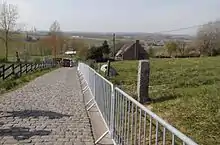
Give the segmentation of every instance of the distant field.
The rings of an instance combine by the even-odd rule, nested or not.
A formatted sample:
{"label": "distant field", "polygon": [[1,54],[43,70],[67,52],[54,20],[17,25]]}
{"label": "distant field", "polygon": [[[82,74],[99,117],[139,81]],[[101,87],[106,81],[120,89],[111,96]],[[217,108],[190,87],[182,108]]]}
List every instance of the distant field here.
{"label": "distant field", "polygon": [[[150,84],[150,97],[154,99],[154,103],[148,106],[150,108],[163,118],[176,127],[188,136],[192,137],[197,143],[205,145],[215,145],[220,144],[220,62],[220,57],[205,57],[203,58],[177,59],[154,59],[150,60],[151,65]],[[115,62],[111,65],[116,68],[120,75],[112,79],[114,83],[119,85],[127,92],[134,97],[136,96],[137,72],[137,61],[124,61],[120,62]]]}
{"label": "distant field", "polygon": [[[101,44],[106,40],[107,40],[109,45],[113,45],[113,38],[112,37],[102,38],[88,38],[84,37],[86,38],[73,38],[76,39],[85,43],[86,45],[91,46],[95,45],[95,46],[99,45],[103,45]],[[124,41],[129,41],[129,39],[116,39],[115,42],[116,43],[123,41],[126,42]]]}

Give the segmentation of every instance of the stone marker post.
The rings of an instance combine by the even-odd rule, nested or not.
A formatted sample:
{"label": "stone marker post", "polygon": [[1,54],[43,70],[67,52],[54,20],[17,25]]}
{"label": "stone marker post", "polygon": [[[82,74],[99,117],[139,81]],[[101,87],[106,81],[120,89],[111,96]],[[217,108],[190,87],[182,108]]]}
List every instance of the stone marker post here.
{"label": "stone marker post", "polygon": [[141,103],[145,103],[149,101],[150,101],[149,95],[148,93],[149,85],[149,81],[150,69],[149,60],[141,60],[139,61],[138,72],[138,78],[137,85],[138,101]]}

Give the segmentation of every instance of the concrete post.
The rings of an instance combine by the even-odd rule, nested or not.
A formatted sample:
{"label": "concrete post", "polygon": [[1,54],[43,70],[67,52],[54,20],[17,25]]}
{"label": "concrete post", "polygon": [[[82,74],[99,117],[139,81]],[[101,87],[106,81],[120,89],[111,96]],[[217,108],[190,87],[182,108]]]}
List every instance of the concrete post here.
{"label": "concrete post", "polygon": [[138,78],[137,85],[138,101],[141,103],[145,103],[149,101],[150,101],[149,94],[148,95],[149,83],[150,69],[149,60],[141,60],[139,61],[138,72]]}

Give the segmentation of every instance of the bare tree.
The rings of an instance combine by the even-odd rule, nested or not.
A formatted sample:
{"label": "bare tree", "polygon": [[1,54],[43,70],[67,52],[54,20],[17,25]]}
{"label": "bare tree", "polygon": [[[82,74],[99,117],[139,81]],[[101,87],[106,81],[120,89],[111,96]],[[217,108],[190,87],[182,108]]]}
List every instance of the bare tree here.
{"label": "bare tree", "polygon": [[50,27],[50,32],[53,36],[53,34],[58,34],[60,31],[60,25],[58,21],[56,20],[55,20]]}
{"label": "bare tree", "polygon": [[199,50],[200,54],[207,54],[213,56],[211,55],[216,55],[220,53],[220,21],[214,21],[216,22],[211,22],[202,26],[202,27],[198,29],[197,36],[197,41],[198,43],[197,47]]}
{"label": "bare tree", "polygon": [[0,28],[2,32],[2,36],[1,34],[0,39],[4,42],[5,48],[5,59],[7,62],[8,58],[8,43],[11,38],[11,36],[14,31],[18,17],[18,13],[17,8],[15,5],[9,4],[7,2],[3,2],[3,4],[0,4],[1,8],[0,6]]}
{"label": "bare tree", "polygon": [[185,54],[185,50],[186,52],[185,48],[186,50],[186,42],[182,41],[177,41],[177,49],[181,56],[184,56]]}
{"label": "bare tree", "polygon": [[53,48],[54,57],[56,58],[57,50],[57,44],[59,35],[61,34],[60,25],[58,22],[59,21],[54,21],[50,27],[50,33],[49,33],[52,38],[52,42]]}

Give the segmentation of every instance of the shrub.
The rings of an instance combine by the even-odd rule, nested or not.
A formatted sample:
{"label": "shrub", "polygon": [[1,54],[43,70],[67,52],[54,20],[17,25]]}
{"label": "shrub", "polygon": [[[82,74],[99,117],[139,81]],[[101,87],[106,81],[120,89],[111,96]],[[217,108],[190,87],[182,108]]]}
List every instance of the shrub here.
{"label": "shrub", "polygon": [[30,80],[26,77],[21,77],[21,81],[24,82],[28,82]]}
{"label": "shrub", "polygon": [[6,62],[6,59],[4,58],[0,58],[0,63],[2,63]]}
{"label": "shrub", "polygon": [[151,46],[148,50],[149,57],[155,57],[155,51]]}
{"label": "shrub", "polygon": [[88,60],[87,63],[90,67],[94,69],[95,67],[95,61],[93,60]]}
{"label": "shrub", "polygon": [[38,58],[34,58],[33,62],[36,63],[41,63],[41,58],[37,57]]}
{"label": "shrub", "polygon": [[6,90],[10,90],[11,89],[15,86],[17,85],[16,81],[12,80],[9,80],[4,83],[4,87]]}

